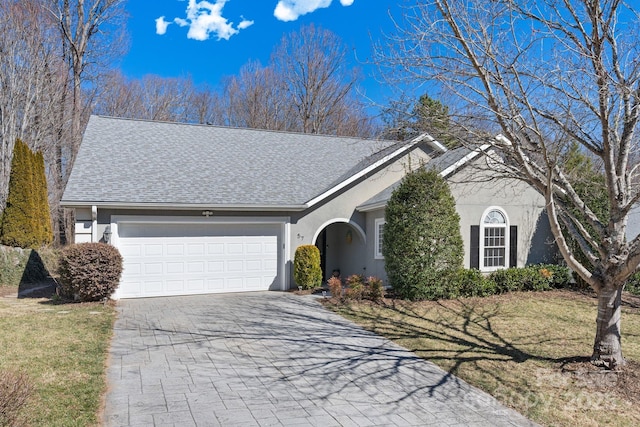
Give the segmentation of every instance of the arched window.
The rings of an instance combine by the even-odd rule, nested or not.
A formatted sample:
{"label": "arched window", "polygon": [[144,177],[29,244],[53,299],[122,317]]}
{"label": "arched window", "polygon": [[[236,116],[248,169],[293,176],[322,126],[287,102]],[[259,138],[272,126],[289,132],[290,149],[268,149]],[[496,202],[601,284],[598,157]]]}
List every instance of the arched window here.
{"label": "arched window", "polygon": [[508,267],[509,261],[509,232],[508,219],[505,212],[498,208],[489,208],[485,213],[482,218],[480,226],[480,270],[489,271]]}

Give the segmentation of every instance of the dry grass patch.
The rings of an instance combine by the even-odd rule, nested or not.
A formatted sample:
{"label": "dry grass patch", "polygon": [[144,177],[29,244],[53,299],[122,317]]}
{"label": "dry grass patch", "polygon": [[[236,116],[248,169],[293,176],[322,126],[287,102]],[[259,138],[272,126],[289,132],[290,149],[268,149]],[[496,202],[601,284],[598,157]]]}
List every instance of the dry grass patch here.
{"label": "dry grass patch", "polygon": [[84,426],[99,425],[98,414],[102,395],[105,390],[105,365],[115,312],[112,306],[94,303],[57,305],[46,299],[22,299],[6,296],[0,298],[0,351],[0,370],[14,370],[26,373],[34,389],[22,413],[27,425],[68,426]]}
{"label": "dry grass patch", "polygon": [[385,336],[496,397],[503,403],[539,423],[556,426],[595,426],[602,425],[633,426],[640,425],[640,402],[638,381],[640,377],[640,308],[639,299],[628,297],[622,314],[623,350],[630,365],[621,371],[607,372],[592,367],[588,361],[593,343],[597,303],[593,296],[565,291],[536,293],[515,293],[489,297],[433,302],[412,302],[385,299],[382,304],[356,303],[339,306],[328,304],[332,309],[381,335]]}

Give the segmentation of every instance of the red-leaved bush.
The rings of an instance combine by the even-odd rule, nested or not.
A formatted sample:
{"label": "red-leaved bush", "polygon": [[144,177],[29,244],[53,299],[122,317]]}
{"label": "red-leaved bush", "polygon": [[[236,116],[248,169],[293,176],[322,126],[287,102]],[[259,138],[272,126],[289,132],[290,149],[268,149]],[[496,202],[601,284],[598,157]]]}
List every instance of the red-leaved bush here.
{"label": "red-leaved bush", "polygon": [[113,246],[103,243],[82,243],[69,246],[62,251],[59,264],[59,289],[61,296],[78,301],[99,301],[110,297],[118,286],[123,268],[123,260],[118,250]]}

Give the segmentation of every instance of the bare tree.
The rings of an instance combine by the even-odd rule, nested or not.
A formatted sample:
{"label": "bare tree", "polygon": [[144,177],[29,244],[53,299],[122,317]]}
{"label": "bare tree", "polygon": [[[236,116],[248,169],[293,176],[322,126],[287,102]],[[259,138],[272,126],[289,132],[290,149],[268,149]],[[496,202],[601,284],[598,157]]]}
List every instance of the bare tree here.
{"label": "bare tree", "polygon": [[355,68],[347,67],[347,51],[344,44],[338,36],[329,31],[311,25],[303,27],[298,31],[285,36],[272,54],[271,63],[275,73],[286,85],[287,101],[292,105],[297,127],[288,129],[309,133],[319,133],[349,135],[362,130],[360,125],[356,125],[367,116],[362,105],[356,100],[354,92],[358,78],[358,72]]}
{"label": "bare tree", "polygon": [[250,62],[241,68],[239,75],[225,78],[222,83],[220,93],[216,100],[217,117],[215,123],[221,125],[278,130],[289,130],[293,124],[292,113],[283,79],[276,75],[272,67],[263,67],[257,62]]}
{"label": "bare tree", "polygon": [[43,152],[46,158],[50,158],[52,141],[56,138],[53,123],[65,111],[64,98],[67,71],[65,65],[60,56],[58,33],[54,22],[42,7],[41,0],[17,1],[12,0],[0,3],[0,189],[0,205],[4,207],[14,143],[19,138],[27,142],[32,149]]}
{"label": "bare tree", "polygon": [[133,81],[128,79],[118,70],[114,70],[100,80],[100,85],[99,96],[96,97],[92,110],[93,113],[109,116],[128,118],[137,118],[143,109],[142,104],[143,104],[140,81]]}
{"label": "bare tree", "polygon": [[122,53],[121,49],[124,45],[122,37],[124,33],[123,21],[126,16],[124,5],[126,0],[57,0],[55,8],[49,9],[56,19],[62,36],[63,56],[68,63],[71,76],[72,103],[71,116],[72,157],[69,161],[71,166],[80,142],[83,130],[83,117],[87,116],[86,108],[91,104],[81,98],[86,91],[85,87],[98,72],[100,65],[104,68],[110,60]]}
{"label": "bare tree", "polygon": [[51,173],[54,195],[52,210],[52,216],[56,224],[54,236],[57,242],[63,242],[69,240],[67,235],[72,224],[71,218],[63,213],[58,204],[70,173],[81,139],[85,124],[91,111],[92,101],[96,93],[96,79],[106,70],[110,68],[110,62],[126,50],[124,23],[126,16],[124,5],[126,0],[57,0],[53,2],[41,2],[56,22],[59,33],[60,53],[67,65],[66,86],[61,103],[64,108],[59,111],[59,116],[55,122],[58,132],[55,143],[55,155],[49,166]]}
{"label": "bare tree", "polygon": [[[487,132],[476,132],[477,136],[490,143],[504,159],[501,172],[526,181],[545,197],[547,212],[555,240],[566,263],[598,293],[597,326],[592,358],[595,364],[613,367],[624,364],[620,340],[621,293],[626,280],[640,264],[640,236],[627,241],[626,233],[629,210],[639,201],[638,122],[640,115],[640,54],[637,41],[640,24],[637,10],[631,9],[631,4],[616,0],[497,0],[489,2],[470,2],[462,0],[431,0],[408,7],[391,45],[378,49],[379,60],[415,82],[436,81],[445,89],[457,95],[460,105],[470,109],[487,130],[502,133],[499,138],[487,138]],[[562,160],[567,147],[576,142],[601,165],[609,212],[607,218],[598,218],[588,200],[579,195]],[[574,238],[588,261],[580,263],[568,242]]]}
{"label": "bare tree", "polygon": [[[146,75],[139,79],[127,79],[120,71],[116,70],[101,79],[99,90],[100,95],[96,99],[93,109],[93,113],[119,117],[161,121],[186,122],[198,122],[202,115],[210,115],[208,105],[198,105],[196,110],[196,101],[201,103],[210,98],[196,90],[190,77],[178,78],[166,78],[155,75]],[[203,113],[202,108],[207,109]]]}

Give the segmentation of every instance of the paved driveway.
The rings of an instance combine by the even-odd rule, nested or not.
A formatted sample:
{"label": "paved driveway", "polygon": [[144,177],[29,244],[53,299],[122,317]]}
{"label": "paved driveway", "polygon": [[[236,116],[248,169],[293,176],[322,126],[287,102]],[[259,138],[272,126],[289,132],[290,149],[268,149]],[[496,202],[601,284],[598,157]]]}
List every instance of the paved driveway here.
{"label": "paved driveway", "polygon": [[405,350],[324,309],[313,297],[300,297],[284,293],[264,292],[258,293],[120,300],[108,371],[109,390],[105,404],[104,423],[109,426],[278,426],[352,426],[391,425],[496,426],[533,425],[527,419],[497,403],[494,399]]}

